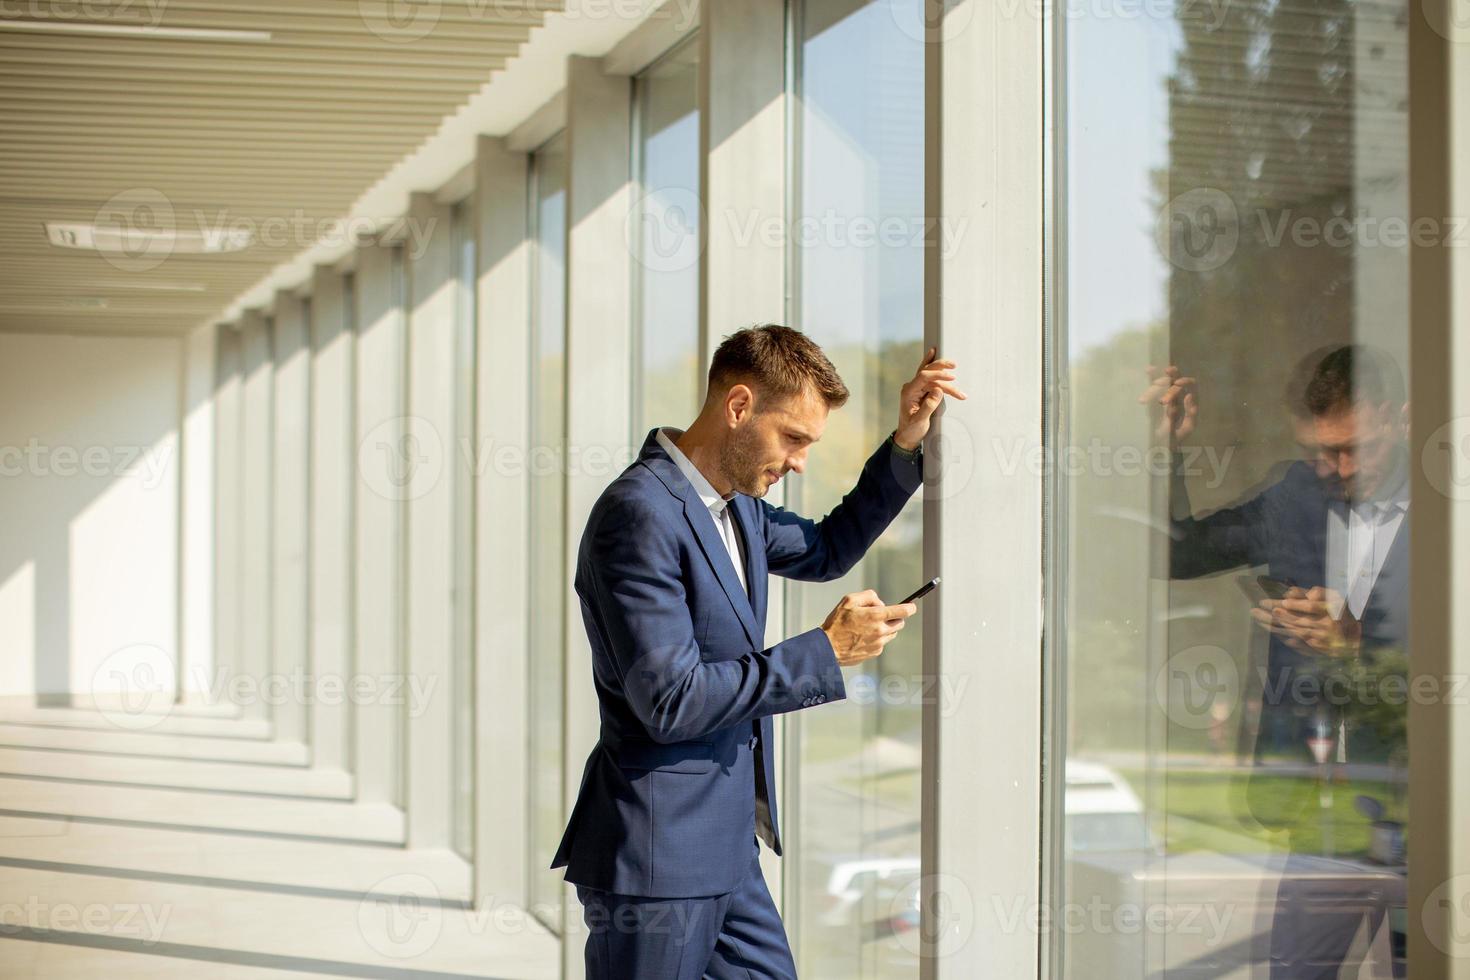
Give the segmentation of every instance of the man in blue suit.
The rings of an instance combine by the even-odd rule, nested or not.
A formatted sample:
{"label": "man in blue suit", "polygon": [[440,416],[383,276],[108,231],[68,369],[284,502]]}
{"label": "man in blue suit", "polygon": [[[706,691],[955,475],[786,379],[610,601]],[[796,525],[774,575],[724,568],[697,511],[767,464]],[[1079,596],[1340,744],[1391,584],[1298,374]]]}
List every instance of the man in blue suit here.
{"label": "man in blue suit", "polygon": [[[1255,753],[1295,751],[1304,762],[1311,759],[1306,743],[1324,703],[1320,690],[1301,675],[1351,660],[1408,654],[1409,495],[1408,406],[1401,372],[1385,352],[1355,343],[1312,354],[1305,387],[1291,397],[1305,422],[1298,440],[1311,448],[1313,459],[1289,463],[1274,481],[1235,504],[1194,516],[1177,460],[1171,482],[1170,577],[1184,580],[1244,566],[1264,566],[1270,576],[1291,587],[1283,597],[1261,597],[1251,616],[1272,634],[1264,678],[1262,726]],[[1194,381],[1171,365],[1155,379],[1144,400],[1157,399],[1164,407],[1159,430],[1175,444],[1195,431],[1198,412]]]}
{"label": "man in blue suit", "polygon": [[[1265,566],[1270,577],[1289,587],[1281,597],[1260,597],[1251,616],[1271,633],[1261,681],[1260,721],[1254,751],[1256,767],[1245,785],[1245,800],[1258,823],[1286,834],[1287,852],[1277,859],[1264,901],[1273,904],[1273,921],[1255,953],[1275,979],[1315,980],[1360,967],[1365,953],[1353,943],[1364,922],[1369,936],[1378,933],[1389,902],[1378,874],[1354,876],[1341,865],[1329,876],[1312,860],[1334,836],[1325,829],[1344,822],[1336,838],[1347,837],[1357,818],[1322,806],[1322,790],[1314,768],[1295,778],[1281,762],[1315,763],[1309,740],[1320,740],[1338,764],[1332,783],[1348,799],[1362,789],[1379,794],[1382,767],[1401,765],[1407,760],[1406,701],[1393,699],[1392,677],[1406,681],[1410,628],[1408,404],[1402,374],[1386,352],[1355,343],[1311,354],[1305,387],[1289,394],[1299,440],[1314,458],[1292,462],[1274,481],[1237,503],[1194,516],[1177,463],[1173,477],[1170,564],[1171,578],[1194,578],[1244,566]],[[1194,432],[1199,411],[1193,380],[1170,365],[1142,397],[1164,405],[1159,432],[1176,442]]]}
{"label": "man in blue suit", "polygon": [[897,427],[866,462],[856,485],[822,521],[811,520],[760,499],[787,471],[803,472],[808,450],[822,435],[828,413],[846,402],[849,392],[821,348],[797,330],[768,324],[729,335],[713,355],[703,409],[687,430],[665,427],[650,431],[636,460],[605,490],[591,510],[580,544],[575,583],[590,643],[602,725],[554,863],[577,888],[589,934],[584,952],[591,978],[795,977],[789,942],[758,865],[759,838],[781,855],[770,716],[845,698],[841,668],[878,656],[916,610],[915,603],[886,606],[872,590],[847,594],[822,624],[767,648],[764,641],[768,573],[805,581],[837,580],[856,564],[922,482],[922,440],[945,393],[965,397],[954,385],[954,365],[931,349],[901,391]]}

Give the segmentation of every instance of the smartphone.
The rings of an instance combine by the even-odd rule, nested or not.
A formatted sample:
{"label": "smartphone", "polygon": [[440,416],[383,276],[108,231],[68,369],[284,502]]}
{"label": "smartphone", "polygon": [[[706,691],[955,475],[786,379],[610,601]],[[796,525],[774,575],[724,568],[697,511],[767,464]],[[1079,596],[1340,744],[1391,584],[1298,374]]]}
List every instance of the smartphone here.
{"label": "smartphone", "polygon": [[902,600],[897,604],[904,604],[918,600],[936,588],[940,581],[940,577],[934,577],[914,592]]}
{"label": "smartphone", "polygon": [[1235,581],[1239,589],[1252,604],[1259,604],[1268,597],[1257,580],[1257,576],[1244,574],[1235,576]]}
{"label": "smartphone", "polygon": [[1273,599],[1281,599],[1285,597],[1288,590],[1296,586],[1289,580],[1278,579],[1263,575],[1259,575],[1256,580],[1267,596]]}
{"label": "smartphone", "polygon": [[1238,575],[1236,579],[1237,585],[1250,601],[1258,603],[1267,598],[1276,599],[1284,598],[1288,590],[1295,586],[1290,581],[1274,578],[1264,575]]}

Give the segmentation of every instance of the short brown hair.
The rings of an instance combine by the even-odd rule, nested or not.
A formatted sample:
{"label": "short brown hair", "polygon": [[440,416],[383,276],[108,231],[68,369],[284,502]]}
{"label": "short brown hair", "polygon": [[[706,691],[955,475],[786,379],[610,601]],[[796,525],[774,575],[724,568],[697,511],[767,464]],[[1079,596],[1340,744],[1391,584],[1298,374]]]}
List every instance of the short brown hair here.
{"label": "short brown hair", "polygon": [[849,399],[849,391],[829,359],[817,344],[798,330],[777,324],[764,324],[743,329],[726,337],[714,353],[709,370],[707,395],[725,391],[735,383],[745,383],[773,402],[800,395],[809,386],[824,399],[829,409],[839,408]]}
{"label": "short brown hair", "polygon": [[1403,406],[1405,393],[1402,375],[1393,360],[1384,352],[1364,344],[1350,344],[1338,347],[1325,355],[1318,364],[1304,394],[1304,402],[1311,415],[1320,416],[1362,403],[1376,406],[1386,401],[1396,408]]}

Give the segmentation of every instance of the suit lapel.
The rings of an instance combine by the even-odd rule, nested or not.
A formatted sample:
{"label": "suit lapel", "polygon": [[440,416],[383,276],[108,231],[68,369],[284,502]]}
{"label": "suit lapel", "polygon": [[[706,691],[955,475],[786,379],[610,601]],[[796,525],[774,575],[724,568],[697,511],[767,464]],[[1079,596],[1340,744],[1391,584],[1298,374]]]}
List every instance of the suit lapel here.
{"label": "suit lapel", "polygon": [[1363,622],[1375,621],[1383,616],[1385,610],[1399,600],[1407,585],[1409,534],[1410,514],[1406,511],[1402,518],[1364,607]]}
{"label": "suit lapel", "polygon": [[743,589],[711,514],[678,467],[658,442],[656,426],[648,432],[640,452],[640,460],[665,486],[672,495],[682,501],[684,516],[737,616],[749,641],[759,649],[763,647],[766,564],[763,540],[754,540],[749,530],[756,525],[751,501],[737,493],[729,505],[739,533],[745,538],[747,558],[746,574],[751,586],[750,595]]}
{"label": "suit lapel", "polygon": [[714,523],[712,516],[697,495],[691,494],[684,497],[684,515],[739,619],[750,642],[760,645],[751,603],[740,583],[728,553]]}

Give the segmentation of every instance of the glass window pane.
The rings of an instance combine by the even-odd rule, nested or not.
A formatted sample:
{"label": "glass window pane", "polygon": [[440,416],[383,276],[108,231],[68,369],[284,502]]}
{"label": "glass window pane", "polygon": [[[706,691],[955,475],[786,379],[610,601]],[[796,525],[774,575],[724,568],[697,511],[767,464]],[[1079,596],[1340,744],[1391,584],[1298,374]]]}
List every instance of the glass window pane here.
{"label": "glass window pane", "polygon": [[690,38],[635,80],[638,199],[635,215],[634,314],[635,355],[632,440],[637,446],[655,424],[680,425],[697,414],[702,387],[699,356],[698,262],[699,254],[699,167],[697,89],[698,42]]}
{"label": "glass window pane", "polygon": [[559,930],[555,915],[562,894],[561,872],[548,870],[564,827],[562,768],[563,751],[565,483],[562,465],[565,424],[565,338],[566,160],[564,136],[558,135],[536,152],[532,160],[531,239],[533,245],[531,366],[530,545],[529,679],[531,848],[529,855],[533,908]]}
{"label": "glass window pane", "polygon": [[1063,141],[1053,356],[1048,642],[1055,676],[1052,893],[1054,972],[1066,976],[1390,977],[1403,975],[1407,759],[1403,683],[1408,655],[1406,37],[1408,4],[1259,2],[1078,11],[1063,19],[1059,138]]}
{"label": "glass window pane", "polygon": [[[796,206],[791,231],[798,266],[793,323],[822,345],[852,392],[848,404],[833,413],[804,474],[789,481],[787,504],[802,514],[826,514],[851,487],[859,466],[897,424],[897,392],[920,360],[923,333],[921,219],[923,212],[923,50],[919,39],[899,29],[905,18],[917,18],[921,0],[808,0],[799,10]],[[917,616],[877,659],[845,672],[849,697],[844,703],[788,715],[787,732],[794,737],[786,786],[796,862],[788,861],[786,920],[803,978],[917,977],[915,896],[919,861],[920,710],[915,699],[923,624]],[[917,494],[856,568],[837,582],[787,585],[789,633],[820,623],[846,592],[869,588],[894,601],[921,585],[921,500]]]}

